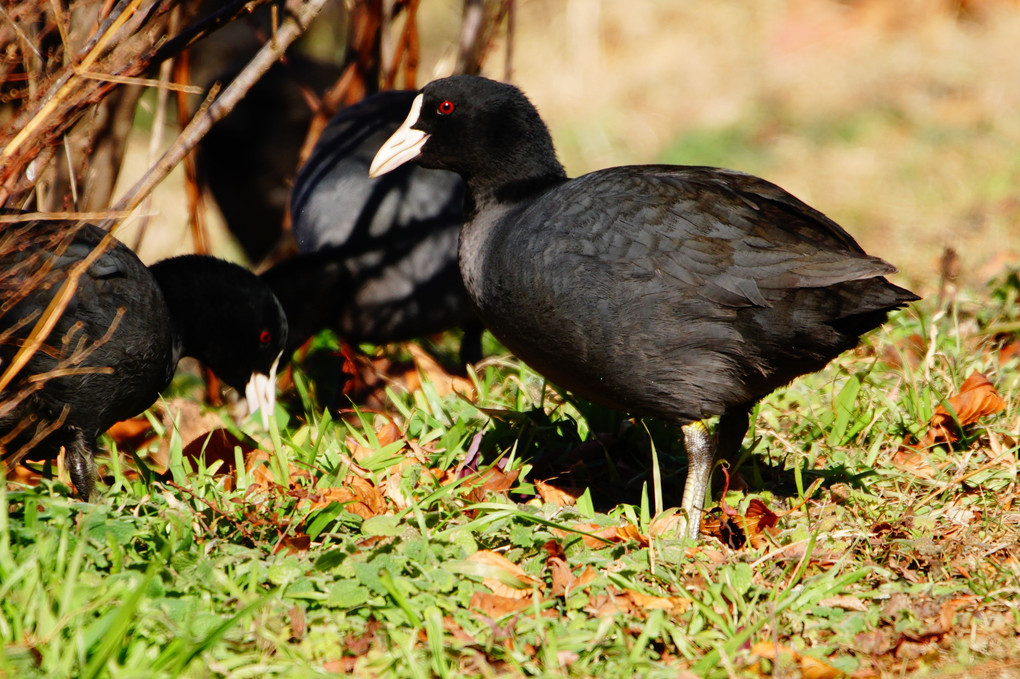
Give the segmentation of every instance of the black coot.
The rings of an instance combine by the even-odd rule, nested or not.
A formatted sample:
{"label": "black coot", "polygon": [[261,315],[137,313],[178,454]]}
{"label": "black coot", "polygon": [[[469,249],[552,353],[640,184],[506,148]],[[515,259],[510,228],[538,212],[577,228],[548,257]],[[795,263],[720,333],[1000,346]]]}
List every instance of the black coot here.
{"label": "black coot", "polygon": [[[180,357],[188,354],[204,362],[226,383],[246,393],[250,410],[260,409],[265,424],[275,405],[275,371],[286,341],[287,327],[283,311],[267,286],[245,268],[211,257],[190,255],[166,259],[147,268],[128,247],[111,238],[103,251],[78,278],[76,291],[46,340],[0,394],[0,445],[6,458],[19,459],[28,453],[52,459],[63,445],[72,480],[85,500],[94,495],[96,438],[116,422],[146,410],[169,383]],[[9,367],[31,331],[77,263],[86,258],[103,241],[104,231],[87,224],[77,228],[70,222],[40,221],[5,226],[0,243],[0,373]]]}
{"label": "black coot", "polygon": [[[226,225],[242,247],[250,261],[257,263],[274,254],[280,247],[290,188],[298,167],[300,152],[313,117],[313,110],[306,95],[306,90],[320,97],[340,75],[341,69],[335,65],[312,60],[297,54],[288,54],[286,63],[276,62],[228,115],[213,126],[201,141],[198,155],[200,175],[220,209]],[[232,81],[251,56],[246,51],[236,66],[218,75],[217,80],[224,83]]]}
{"label": "black coot", "polygon": [[337,113],[326,127],[295,182],[291,202],[292,227],[301,255],[282,262],[262,275],[285,307],[291,326],[291,346],[297,346],[317,331],[331,326],[347,341],[379,344],[414,339],[460,326],[466,329],[461,355],[467,363],[480,359],[481,324],[474,315],[457,267],[457,242],[462,221],[463,183],[455,173],[408,166],[375,180],[368,177],[369,164],[383,142],[398,128],[417,93],[410,91],[381,92]]}
{"label": "black coot", "polygon": [[468,291],[484,323],[510,350],[552,381],[592,401],[635,414],[659,417],[681,426],[690,462],[682,505],[689,518],[688,535],[696,537],[715,453],[702,419],[719,414],[718,449],[727,456],[739,450],[754,402],[798,376],[817,370],[885,320],[889,312],[919,298],[882,278],[896,268],[865,253],[844,229],[777,186],[751,175],[714,168],[659,165],[615,167],[568,180],[556,156],[548,130],[527,98],[513,86],[473,76],[455,76],[428,84],[414,101],[406,121],[374,158],[371,174],[380,175],[408,161],[458,172],[467,181],[468,199],[460,246],[460,266]]}

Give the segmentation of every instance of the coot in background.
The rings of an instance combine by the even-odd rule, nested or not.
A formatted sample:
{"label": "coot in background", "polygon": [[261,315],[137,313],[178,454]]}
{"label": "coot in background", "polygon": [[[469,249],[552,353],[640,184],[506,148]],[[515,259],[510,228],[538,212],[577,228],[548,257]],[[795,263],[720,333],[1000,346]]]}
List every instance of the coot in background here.
{"label": "coot in background", "polygon": [[660,417],[681,427],[690,464],[682,502],[689,537],[696,537],[716,451],[702,419],[719,414],[718,451],[734,458],[746,433],[751,407],[762,397],[800,375],[817,370],[918,296],[885,280],[896,268],[865,253],[843,228],[777,186],[747,174],[714,168],[660,165],[616,167],[569,179],[556,157],[551,137],[533,105],[516,87],[474,76],[455,76],[427,84],[412,103],[407,119],[373,159],[372,174],[378,176],[412,160],[421,166],[457,171],[468,183],[467,207],[460,248],[460,266],[467,289],[486,327],[514,353],[552,381],[589,400],[636,415]]}
{"label": "coot in background", "polygon": [[[290,53],[285,63],[277,62],[261,78],[231,112],[209,130],[199,146],[199,173],[221,211],[226,225],[241,246],[250,261],[257,264],[280,248],[290,189],[299,163],[300,151],[313,116],[313,111],[305,91],[320,97],[341,74],[340,66]],[[215,79],[228,84],[247,63],[248,54],[243,52],[236,66],[218,74]]]}
{"label": "coot in background", "polygon": [[290,344],[296,347],[317,331],[330,326],[346,341],[382,344],[426,336],[460,326],[466,329],[460,355],[466,363],[481,359],[481,325],[474,314],[457,266],[457,245],[462,218],[463,182],[455,173],[407,166],[375,180],[368,177],[369,164],[383,142],[398,128],[416,94],[412,91],[381,92],[338,112],[330,121],[295,180],[291,201],[292,230],[301,254],[280,263],[262,275],[285,307],[292,330]]}
{"label": "coot in background", "polygon": [[[208,256],[184,255],[145,266],[130,249],[115,239],[78,279],[77,290],[42,346],[0,394],[0,442],[5,458],[20,459],[25,455],[53,459],[64,445],[71,478],[83,499],[94,496],[96,439],[113,424],[147,409],[170,382],[180,356],[192,356],[204,362],[227,384],[245,392],[251,410],[259,409],[266,423],[275,403],[275,371],[286,341],[286,319],[278,302],[265,284],[245,268]],[[0,241],[0,371],[8,366],[75,263],[85,259],[105,235],[98,227],[59,221],[37,221],[5,226]]]}

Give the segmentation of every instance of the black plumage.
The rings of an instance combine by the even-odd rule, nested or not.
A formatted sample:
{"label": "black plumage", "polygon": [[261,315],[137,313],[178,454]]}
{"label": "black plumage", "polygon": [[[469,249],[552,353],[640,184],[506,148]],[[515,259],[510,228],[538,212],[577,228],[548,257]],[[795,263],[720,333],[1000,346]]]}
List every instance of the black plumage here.
{"label": "black plumage", "polygon": [[405,90],[379,93],[337,113],[324,130],[307,162],[298,173],[291,199],[292,230],[302,255],[284,261],[262,274],[282,302],[292,326],[291,346],[297,346],[320,329],[332,327],[347,341],[381,344],[426,336],[460,326],[466,328],[462,356],[468,362],[479,359],[481,326],[473,313],[457,265],[457,240],[462,220],[463,182],[454,173],[408,166],[379,179],[368,178],[368,166],[380,146],[399,125],[416,93]]}
{"label": "black plumage", "polygon": [[[340,67],[291,53],[284,62],[276,62],[252,87],[246,96],[221,120],[212,127],[199,144],[198,165],[201,179],[208,187],[223,216],[226,225],[252,262],[256,263],[286,250],[283,227],[287,211],[290,187],[297,171],[301,149],[314,113],[307,93],[322,96],[341,74]],[[233,67],[217,75],[216,80],[225,83],[232,81],[254,53],[253,49],[249,55],[246,51]]]}
{"label": "black plumage", "polygon": [[[276,366],[286,342],[286,318],[269,288],[247,269],[212,257],[193,255],[169,258],[147,268],[130,249],[92,225],[57,221],[35,221],[5,226],[0,238],[0,373],[7,370],[63,284],[76,284],[68,304],[38,350],[0,392],[0,447],[12,462],[25,456],[52,458],[65,446],[68,469],[79,493],[88,500],[94,493],[96,438],[116,422],[135,415],[150,406],[169,383],[179,359],[187,354],[204,362],[227,384],[245,392],[251,408],[262,410],[264,422],[273,409]],[[98,248],[104,248],[74,282],[73,271]]]}
{"label": "black plumage", "polygon": [[534,107],[516,87],[473,76],[457,76],[429,83],[415,100],[407,119],[374,159],[372,173],[381,174],[408,161],[458,172],[468,183],[467,211],[460,244],[460,267],[470,296],[486,326],[514,353],[552,381],[584,398],[634,414],[659,417],[682,427],[690,462],[682,507],[690,515],[689,535],[696,536],[715,453],[701,419],[719,414],[718,452],[733,457],[746,433],[750,408],[762,397],[800,375],[818,370],[886,319],[888,312],[918,298],[883,278],[896,268],[865,253],[842,227],[772,183],[746,174],[714,168],[660,165],[615,167],[569,180],[556,157],[550,135]]}

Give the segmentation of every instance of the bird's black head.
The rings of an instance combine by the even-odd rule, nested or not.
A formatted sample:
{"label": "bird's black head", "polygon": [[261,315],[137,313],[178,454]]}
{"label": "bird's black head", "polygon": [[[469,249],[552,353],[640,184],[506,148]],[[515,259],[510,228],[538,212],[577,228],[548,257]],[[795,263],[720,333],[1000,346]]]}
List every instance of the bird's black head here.
{"label": "bird's black head", "polygon": [[515,86],[476,76],[460,75],[433,81],[424,87],[414,101],[407,119],[380,149],[372,164],[370,175],[378,176],[412,160],[425,167],[446,169],[460,174],[475,191],[496,190],[506,185],[529,181],[564,178],[565,173],[557,159],[549,132],[535,108],[523,93]]}
{"label": "bird's black head", "polygon": [[267,284],[250,271],[238,265],[207,256],[186,255],[158,262],[150,267],[166,299],[172,321],[180,340],[182,353],[199,359],[227,384],[245,393],[252,410],[260,409],[267,418],[275,402],[275,374],[287,342],[287,322],[283,309]]}

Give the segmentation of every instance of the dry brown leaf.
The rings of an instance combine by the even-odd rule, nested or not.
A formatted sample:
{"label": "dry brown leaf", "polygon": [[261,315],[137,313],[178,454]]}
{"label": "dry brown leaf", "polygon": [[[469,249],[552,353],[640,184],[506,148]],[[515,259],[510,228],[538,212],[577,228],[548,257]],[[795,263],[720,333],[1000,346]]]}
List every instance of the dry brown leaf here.
{"label": "dry brown leaf", "polygon": [[496,467],[491,467],[473,474],[465,479],[463,483],[465,499],[472,502],[480,502],[485,501],[489,492],[505,494],[513,487],[519,476],[521,470],[513,470],[506,472]]}
{"label": "dry brown leaf", "polygon": [[958,609],[972,602],[977,597],[971,596],[964,596],[948,600],[943,603],[940,612],[940,620],[942,631],[947,633],[952,630],[955,622],[955,616]]}
{"label": "dry brown leaf", "polygon": [[344,479],[342,487],[319,489],[309,494],[307,499],[309,511],[325,507],[334,502],[345,503],[345,510],[366,519],[384,513],[387,509],[381,491],[368,480],[355,475],[349,475]]}
{"label": "dry brown leaf", "polygon": [[861,612],[866,612],[868,608],[867,604],[860,599],[850,596],[844,596],[840,595],[827,598],[819,601],[819,605],[828,607]]}
{"label": "dry brown leaf", "polygon": [[[260,449],[251,448],[245,457],[245,468],[249,475],[253,489],[269,490],[279,486],[270,467],[271,453]],[[312,479],[309,470],[290,464],[287,469],[288,483],[298,479]],[[229,476],[224,479],[224,487],[232,487],[233,478]],[[281,490],[286,491],[286,487]]]}
{"label": "dry brown leaf", "polygon": [[664,597],[649,595],[633,590],[625,590],[625,593],[638,609],[647,610],[659,609],[669,611],[676,610],[680,612],[686,611],[691,605],[690,600],[682,597]]}
{"label": "dry brown leaf", "polygon": [[118,449],[123,449],[128,447],[135,448],[143,446],[153,436],[151,423],[146,417],[141,416],[115,423],[106,433],[117,443]]}
{"label": "dry brown leaf", "polygon": [[378,441],[378,447],[361,445],[351,436],[346,437],[345,444],[354,460],[360,462],[378,452],[379,448],[385,447],[398,440],[402,437],[402,433],[399,428],[391,421],[387,421],[375,430],[375,435]]}
{"label": "dry brown leaf", "polygon": [[383,485],[386,498],[390,500],[395,511],[401,511],[407,508],[411,504],[411,500],[406,495],[401,488],[401,482],[403,478],[403,474],[401,468],[403,464],[399,464],[391,469]]}
{"label": "dry brown leaf", "polygon": [[286,548],[287,554],[291,554],[306,551],[310,548],[311,540],[307,534],[299,533],[299,534],[286,536],[282,541],[280,547]]}
{"label": "dry brown leaf", "polygon": [[687,610],[690,606],[690,600],[682,597],[663,597],[645,594],[632,590],[623,590],[611,589],[608,594],[592,597],[590,603],[585,610],[598,617],[613,616],[620,614],[642,615],[651,610],[662,610],[681,613]]}
{"label": "dry brown leaf", "polygon": [[927,457],[918,450],[908,445],[904,445],[891,456],[891,464],[902,471],[907,472],[921,478],[928,479],[934,479],[938,471],[928,461]]}
{"label": "dry brown leaf", "polygon": [[549,555],[546,561],[546,568],[549,572],[551,584],[550,591],[551,596],[564,596],[577,588],[586,586],[595,578],[596,573],[590,565],[579,577],[574,575],[561,544],[553,539],[545,543],[544,547]]}
{"label": "dry brown leaf", "polygon": [[[617,526],[602,526],[592,523],[581,523],[570,526],[580,532],[582,540],[586,546],[593,549],[597,549],[605,547],[610,544],[614,544],[623,540],[619,534]],[[559,538],[565,538],[572,535],[576,535],[577,533],[557,528],[550,528],[551,532]]]}
{"label": "dry brown leaf", "polygon": [[685,516],[678,507],[673,507],[664,510],[652,518],[648,529],[649,536],[654,537],[666,536],[679,537],[682,530],[686,530],[687,521]]}
{"label": "dry brown leaf", "polygon": [[631,603],[627,598],[609,594],[594,596],[585,610],[595,616],[600,617],[614,617],[619,615],[628,613],[630,609]]}
{"label": "dry brown leaf", "polygon": [[753,498],[749,503],[744,516],[745,524],[745,530],[750,534],[759,534],[767,529],[774,528],[778,522],[778,515],[771,511],[763,501],[757,498]]}
{"label": "dry brown leaf", "polygon": [[524,572],[521,568],[498,553],[487,550],[480,550],[466,559],[480,567],[479,572],[485,585],[495,594],[504,597],[515,599],[530,598],[532,593],[532,588],[540,584],[540,580]]}
{"label": "dry brown leaf", "polygon": [[1000,412],[1005,406],[1005,402],[985,375],[975,371],[967,378],[957,395],[950,397],[949,401],[958,421],[954,420],[948,409],[941,405],[937,406],[933,415],[928,424],[928,430],[921,442],[921,446],[926,448],[939,443],[951,443],[959,439],[958,426],[964,427],[972,424],[982,417]]}
{"label": "dry brown leaf", "polygon": [[757,548],[765,542],[764,533],[776,526],[779,516],[770,510],[764,502],[756,498],[750,501],[744,516],[734,508],[727,506],[724,499],[701,521],[701,534],[713,537],[733,549],[741,549],[750,542],[751,546]]}
{"label": "dry brown leaf", "polygon": [[[161,422],[167,432],[176,430],[182,442],[190,442],[198,438],[205,433],[222,427],[223,422],[219,414],[213,411],[205,411],[197,402],[181,397],[176,397],[165,402],[165,406],[161,406]],[[162,437],[159,448],[151,457],[154,463],[165,469],[169,465],[171,435]]]}
{"label": "dry brown leaf", "polygon": [[564,596],[568,591],[572,589],[576,580],[570,567],[565,560],[558,558],[549,558],[546,562],[546,567],[549,571],[551,580],[550,595],[556,597]]}
{"label": "dry brown leaf", "polygon": [[897,344],[888,344],[884,345],[881,355],[884,361],[894,367],[901,367],[905,360],[911,368],[917,368],[922,362],[927,352],[927,343],[921,335],[915,333]]}
{"label": "dry brown leaf", "polygon": [[1020,341],[1013,339],[1000,347],[998,351],[998,359],[1000,364],[1004,364],[1007,362],[1020,355]]}
{"label": "dry brown leaf", "polygon": [[559,507],[572,506],[576,504],[577,499],[584,491],[584,489],[569,487],[558,487],[540,480],[536,480],[535,483],[536,490],[543,501]]}
{"label": "dry brown leaf", "polygon": [[632,524],[628,523],[616,528],[616,534],[621,541],[634,541],[645,547],[649,545],[649,541],[648,537],[642,534],[637,527]]}
{"label": "dry brown leaf", "polygon": [[835,679],[846,674],[826,662],[812,656],[802,654],[792,648],[770,642],[758,642],[752,646],[751,653],[775,662],[779,656],[788,656],[799,664],[802,676],[806,679]]}
{"label": "dry brown leaf", "polygon": [[275,479],[269,468],[270,453],[257,449],[250,452],[245,458],[245,468],[249,475],[252,485],[261,486],[267,489],[275,486]]}
{"label": "dry brown leaf", "polygon": [[800,663],[801,675],[803,679],[834,679],[845,676],[845,673],[828,663],[812,656],[806,655],[801,655],[799,659]]}
{"label": "dry brown leaf", "polygon": [[[200,435],[185,445],[182,452],[182,456],[195,460],[204,458],[206,466],[211,467],[217,460],[220,464],[216,471],[216,475],[228,475],[232,477],[236,469],[235,447],[240,447],[243,457],[248,455],[257,448],[249,442],[243,441],[224,428],[217,428]],[[229,491],[232,486],[232,478],[225,479],[225,485]]]}
{"label": "dry brown leaf", "polygon": [[595,580],[598,574],[596,570],[590,565],[575,579],[574,587],[580,588],[581,587],[585,587]]}
{"label": "dry brown leaf", "polygon": [[485,615],[491,618],[498,618],[527,608],[534,603],[530,593],[524,597],[507,597],[496,594],[491,594],[475,590],[470,600],[469,607],[479,610]]}
{"label": "dry brown leaf", "polygon": [[415,391],[421,387],[419,375],[423,375],[435,388],[440,397],[453,393],[459,394],[470,401],[474,401],[476,395],[473,383],[465,377],[450,374],[430,355],[419,344],[411,343],[406,346],[414,361],[416,370],[408,372],[405,376],[405,382],[409,391]]}

